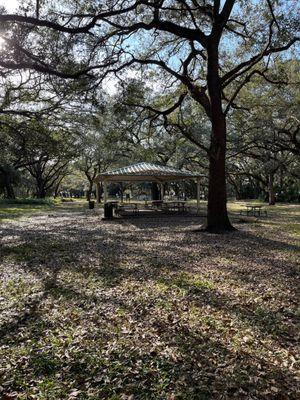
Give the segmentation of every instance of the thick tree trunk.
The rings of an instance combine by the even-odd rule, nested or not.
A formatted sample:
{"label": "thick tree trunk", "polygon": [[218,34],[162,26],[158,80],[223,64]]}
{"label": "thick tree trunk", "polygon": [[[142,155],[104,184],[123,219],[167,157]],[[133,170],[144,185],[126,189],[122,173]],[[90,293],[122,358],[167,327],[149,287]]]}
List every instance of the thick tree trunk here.
{"label": "thick tree trunk", "polygon": [[38,189],[36,193],[36,197],[40,199],[44,199],[46,197],[46,193],[44,189],[45,188],[40,188],[42,189]]}
{"label": "thick tree trunk", "polygon": [[15,199],[15,195],[11,177],[11,174],[9,169],[0,166],[0,169],[3,180],[4,192],[6,198],[11,199]]}
{"label": "thick tree trunk", "polygon": [[5,184],[6,196],[6,198],[10,199],[14,199],[16,198],[15,195],[14,189],[11,183],[9,182]]}
{"label": "thick tree trunk", "polygon": [[5,196],[6,198],[11,199],[15,199],[15,196],[14,189],[10,180],[9,177],[9,176],[4,178]]}
{"label": "thick tree trunk", "polygon": [[268,187],[269,201],[269,205],[275,205],[275,200],[274,183],[274,173],[270,173],[269,176]]}
{"label": "thick tree trunk", "polygon": [[229,231],[234,229],[231,224],[228,217],[227,208],[226,177],[225,163],[226,147],[226,128],[225,119],[223,116],[219,121],[215,121],[212,132],[211,143],[211,150],[209,158],[209,182],[208,195],[207,218],[207,223],[206,230],[210,232],[216,232]]}
{"label": "thick tree trunk", "polygon": [[37,176],[36,179],[36,197],[42,199],[46,197],[46,194],[45,183],[43,179],[41,177]]}
{"label": "thick tree trunk", "polygon": [[91,200],[91,197],[93,189],[93,181],[89,179],[89,184],[88,188],[86,192],[86,200],[89,201]]}
{"label": "thick tree trunk", "polygon": [[235,230],[229,220],[227,210],[226,175],[225,161],[226,151],[226,118],[222,109],[221,90],[221,84],[219,74],[218,47],[216,43],[212,43],[208,50],[207,78],[208,86],[208,92],[210,100],[211,110],[211,126],[212,124],[211,141],[209,155],[209,177],[208,198],[206,231],[219,233],[220,232]]}

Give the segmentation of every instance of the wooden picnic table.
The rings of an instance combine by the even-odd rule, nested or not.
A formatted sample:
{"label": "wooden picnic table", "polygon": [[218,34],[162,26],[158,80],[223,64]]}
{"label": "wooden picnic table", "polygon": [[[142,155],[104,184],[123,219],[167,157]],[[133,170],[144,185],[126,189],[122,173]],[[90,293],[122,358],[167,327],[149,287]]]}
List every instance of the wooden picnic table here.
{"label": "wooden picnic table", "polygon": [[139,210],[138,206],[139,204],[140,203],[131,202],[129,203],[121,203],[117,204],[116,211],[117,214],[120,215],[124,212],[131,212],[134,214],[138,214]]}
{"label": "wooden picnic table", "polygon": [[161,208],[162,208],[163,200],[153,200],[151,201],[152,207]]}
{"label": "wooden picnic table", "polygon": [[[171,201],[153,200],[150,205],[145,201],[144,207],[144,211],[150,210],[164,212],[168,213],[169,212],[183,213],[187,210],[186,201],[177,200]],[[118,215],[129,215],[131,214],[136,215],[143,214],[143,204],[136,202],[125,203],[121,203],[113,202],[115,207],[115,213]]]}
{"label": "wooden picnic table", "polygon": [[186,209],[186,202],[184,201],[169,201],[167,202],[163,202],[162,207],[167,211],[171,211],[184,212]]}
{"label": "wooden picnic table", "polygon": [[261,216],[262,211],[263,207],[260,205],[253,205],[249,204],[247,205],[246,206],[246,211],[248,217],[250,215],[255,216]]}

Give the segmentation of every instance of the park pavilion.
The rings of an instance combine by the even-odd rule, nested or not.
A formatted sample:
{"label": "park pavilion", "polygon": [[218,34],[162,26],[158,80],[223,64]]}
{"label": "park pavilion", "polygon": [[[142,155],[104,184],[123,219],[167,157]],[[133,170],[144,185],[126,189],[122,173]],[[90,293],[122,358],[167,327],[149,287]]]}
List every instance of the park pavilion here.
{"label": "park pavilion", "polygon": [[107,184],[111,182],[155,182],[159,184],[161,189],[161,194],[163,191],[163,183],[170,182],[191,180],[196,180],[197,184],[197,213],[199,213],[200,201],[200,180],[202,176],[198,173],[189,171],[179,170],[169,166],[162,166],[162,165],[144,162],[109,171],[99,174],[95,179],[96,187],[97,201],[100,201],[100,181],[103,185],[104,205],[108,200]]}

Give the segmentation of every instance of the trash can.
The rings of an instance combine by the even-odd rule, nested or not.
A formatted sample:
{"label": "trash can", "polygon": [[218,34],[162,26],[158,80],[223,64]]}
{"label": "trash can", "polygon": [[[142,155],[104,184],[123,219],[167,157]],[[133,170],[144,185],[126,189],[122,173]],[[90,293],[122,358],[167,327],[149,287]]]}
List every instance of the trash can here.
{"label": "trash can", "polygon": [[88,206],[89,204],[89,209],[94,209],[95,205],[95,201],[89,201]]}
{"label": "trash can", "polygon": [[104,206],[104,219],[113,219],[113,204],[109,203],[105,203]]}

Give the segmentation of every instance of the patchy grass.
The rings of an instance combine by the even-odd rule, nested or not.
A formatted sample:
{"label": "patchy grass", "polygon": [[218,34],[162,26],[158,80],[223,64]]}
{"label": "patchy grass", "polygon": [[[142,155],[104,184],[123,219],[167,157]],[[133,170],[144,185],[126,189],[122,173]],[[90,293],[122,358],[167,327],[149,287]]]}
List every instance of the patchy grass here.
{"label": "patchy grass", "polygon": [[0,199],[0,220],[9,220],[23,217],[24,216],[29,216],[35,213],[46,210],[50,210],[54,206],[55,202],[50,199],[33,199],[29,198],[27,199],[10,199],[8,200],[4,199]]}
{"label": "patchy grass", "polygon": [[248,224],[239,224],[239,212],[245,205],[241,202],[230,203],[229,208],[239,230],[226,235],[195,233],[194,229],[202,222],[201,218],[173,216],[169,219],[139,218],[125,220],[101,221],[100,210],[87,210],[85,203],[80,201],[55,205],[51,210],[40,208],[19,214],[27,218],[2,221],[0,251],[0,399],[44,399],[177,400],[196,399],[295,400],[300,397],[297,391],[299,306],[297,291],[299,283],[298,256],[299,252],[298,229],[299,205],[277,205],[270,210],[267,218],[250,218]]}
{"label": "patchy grass", "polygon": [[85,199],[74,199],[65,198],[61,199],[59,198],[35,199],[30,198],[26,199],[0,199],[0,221],[8,220],[17,219],[25,217],[29,217],[35,214],[45,211],[52,211],[55,207],[59,209],[62,206],[65,210],[71,208],[72,212],[76,208],[81,210],[87,207],[87,203]]}
{"label": "patchy grass", "polygon": [[260,226],[264,226],[271,229],[273,231],[280,231],[284,230],[286,232],[296,236],[300,236],[300,206],[295,204],[279,203],[273,206],[270,206],[266,203],[255,200],[249,201],[233,201],[228,204],[228,209],[231,215],[237,217],[241,212],[241,211],[245,212],[246,208],[246,204],[254,204],[261,205],[266,212],[267,210],[267,217],[263,216],[258,218],[249,217],[250,221],[258,223]]}

